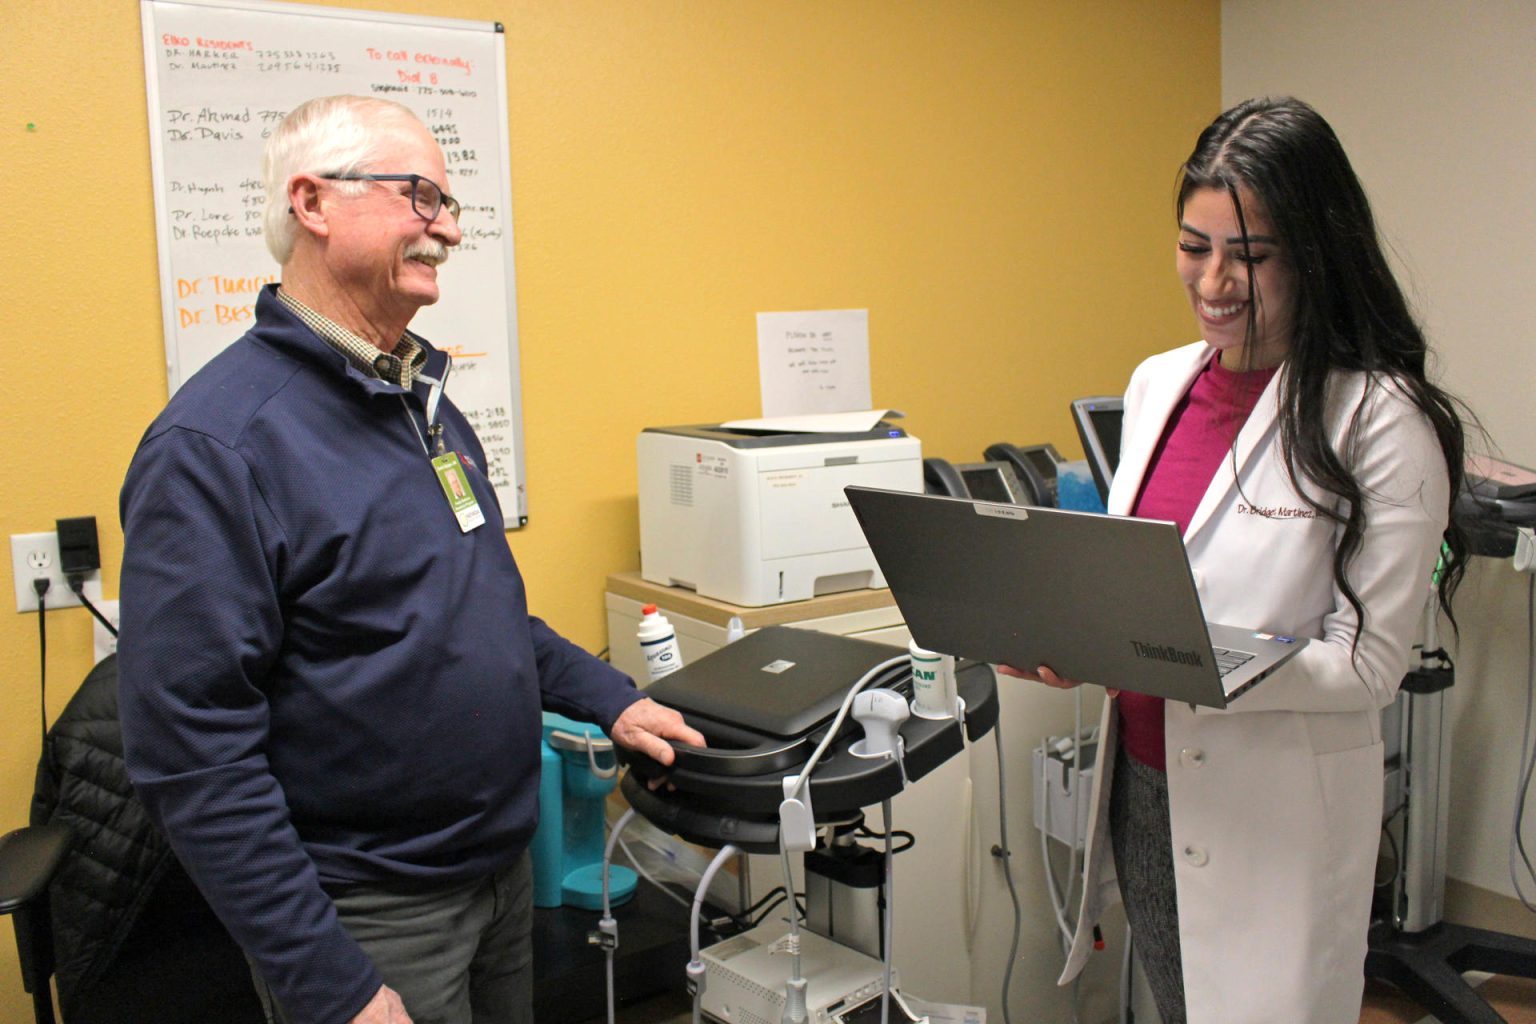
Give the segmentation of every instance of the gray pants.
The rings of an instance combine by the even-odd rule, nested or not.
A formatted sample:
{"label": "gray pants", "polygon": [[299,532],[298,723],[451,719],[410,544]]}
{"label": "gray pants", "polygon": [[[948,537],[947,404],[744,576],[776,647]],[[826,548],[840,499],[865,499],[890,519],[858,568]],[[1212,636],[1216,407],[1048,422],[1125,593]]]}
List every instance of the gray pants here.
{"label": "gray pants", "polygon": [[1110,833],[1119,886],[1136,953],[1164,1024],[1184,1024],[1186,1016],[1166,775],[1137,761],[1121,748],[1117,749],[1110,801]]}
{"label": "gray pants", "polygon": [[[342,924],[373,961],[389,987],[399,994],[414,1024],[532,1024],[532,858],[525,852],[514,864],[488,878],[422,891],[403,892],[368,886],[353,887],[333,898]],[[270,1024],[292,1024],[254,967],[253,976]]]}

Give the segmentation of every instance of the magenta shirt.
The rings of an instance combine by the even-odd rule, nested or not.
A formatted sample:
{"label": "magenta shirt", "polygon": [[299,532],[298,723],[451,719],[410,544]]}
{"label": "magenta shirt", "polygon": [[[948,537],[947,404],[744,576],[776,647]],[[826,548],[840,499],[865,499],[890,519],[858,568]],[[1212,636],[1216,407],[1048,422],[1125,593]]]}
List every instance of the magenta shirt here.
{"label": "magenta shirt", "polygon": [[[1277,368],[1240,373],[1226,370],[1214,356],[1176,407],[1155,450],[1132,516],[1172,521],[1184,533],[1223,459],[1230,459],[1234,440]],[[1120,740],[1128,754],[1150,767],[1165,771],[1163,698],[1122,691],[1117,702]]]}

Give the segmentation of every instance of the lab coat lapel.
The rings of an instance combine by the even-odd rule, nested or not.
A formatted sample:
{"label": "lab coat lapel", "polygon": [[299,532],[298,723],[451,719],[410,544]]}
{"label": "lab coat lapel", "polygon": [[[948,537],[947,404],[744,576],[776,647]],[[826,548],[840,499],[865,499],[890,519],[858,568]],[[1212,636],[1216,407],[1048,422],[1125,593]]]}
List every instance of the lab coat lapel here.
{"label": "lab coat lapel", "polygon": [[[1115,475],[1116,485],[1125,477],[1127,486],[1115,486],[1108,512],[1117,515],[1131,515],[1140,494],[1151,459],[1177,405],[1214,352],[1209,346],[1194,348],[1188,364],[1175,364],[1150,379],[1136,411],[1137,429],[1130,431],[1121,452]],[[1140,429],[1143,423],[1150,429]]]}
{"label": "lab coat lapel", "polygon": [[1217,509],[1225,506],[1251,461],[1270,448],[1268,443],[1273,431],[1278,429],[1278,395],[1281,373],[1277,371],[1271,378],[1240,431],[1235,444],[1235,474],[1233,454],[1225,455],[1192,518],[1184,536],[1186,547],[1210,520]]}

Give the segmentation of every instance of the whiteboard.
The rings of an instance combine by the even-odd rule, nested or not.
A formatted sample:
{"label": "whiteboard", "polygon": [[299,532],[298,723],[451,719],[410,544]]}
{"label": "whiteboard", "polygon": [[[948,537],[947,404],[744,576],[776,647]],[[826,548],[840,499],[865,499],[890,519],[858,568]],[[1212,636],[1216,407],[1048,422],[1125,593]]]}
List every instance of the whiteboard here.
{"label": "whiteboard", "polygon": [[462,241],[441,270],[441,300],[419,312],[411,328],[455,357],[448,392],[472,424],[486,451],[487,470],[510,528],[527,524],[514,267],[504,37],[501,24],[248,0],[141,0],[151,149],[168,382],[171,392],[251,325],[257,293],[280,274],[263,241],[260,170],[263,142],[287,112],[315,96],[349,93],[392,99],[414,110],[442,146],[450,180],[446,187],[462,204]]}

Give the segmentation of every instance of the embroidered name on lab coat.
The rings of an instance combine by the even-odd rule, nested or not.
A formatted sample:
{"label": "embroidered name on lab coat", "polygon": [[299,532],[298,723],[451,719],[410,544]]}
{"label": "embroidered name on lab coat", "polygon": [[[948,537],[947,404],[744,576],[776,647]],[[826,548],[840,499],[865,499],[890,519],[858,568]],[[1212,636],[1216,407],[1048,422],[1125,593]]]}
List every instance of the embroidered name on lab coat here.
{"label": "embroidered name on lab coat", "polygon": [[1235,509],[1239,515],[1255,515],[1275,519],[1310,519],[1316,516],[1315,510],[1308,508],[1276,506],[1263,507],[1253,506],[1243,502],[1238,502]]}

